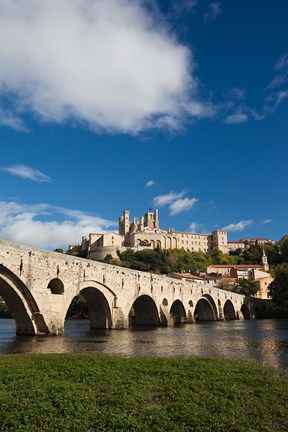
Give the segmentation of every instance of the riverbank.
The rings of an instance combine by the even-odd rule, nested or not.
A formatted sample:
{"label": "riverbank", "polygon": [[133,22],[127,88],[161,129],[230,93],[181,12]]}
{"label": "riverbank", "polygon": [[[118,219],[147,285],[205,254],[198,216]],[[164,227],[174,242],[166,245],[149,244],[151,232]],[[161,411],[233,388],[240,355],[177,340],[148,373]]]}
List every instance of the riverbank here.
{"label": "riverbank", "polygon": [[288,430],[288,373],[249,362],[203,359],[186,359],[130,358],[96,355],[53,355],[6,355],[0,357],[0,430],[12,432],[38,430],[42,432],[67,431],[87,432],[91,431],[176,432],[186,431],[241,432],[257,431],[278,432]]}

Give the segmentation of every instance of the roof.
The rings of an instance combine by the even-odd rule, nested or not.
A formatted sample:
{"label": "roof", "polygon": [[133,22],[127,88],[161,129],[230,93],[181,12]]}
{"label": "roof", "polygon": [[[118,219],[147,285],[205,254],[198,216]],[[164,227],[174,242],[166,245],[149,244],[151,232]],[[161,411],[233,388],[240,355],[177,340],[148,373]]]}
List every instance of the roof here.
{"label": "roof", "polygon": [[204,280],[204,278],[199,276],[196,276],[190,273],[183,273],[173,272],[172,274],[180,276],[185,278],[196,279],[200,280]]}
{"label": "roof", "polygon": [[233,268],[238,270],[262,268],[262,266],[260,265],[252,265],[254,264],[248,265],[236,265],[230,264],[223,265],[219,264],[213,264],[211,265],[210,265],[206,268],[221,268],[226,269]]}

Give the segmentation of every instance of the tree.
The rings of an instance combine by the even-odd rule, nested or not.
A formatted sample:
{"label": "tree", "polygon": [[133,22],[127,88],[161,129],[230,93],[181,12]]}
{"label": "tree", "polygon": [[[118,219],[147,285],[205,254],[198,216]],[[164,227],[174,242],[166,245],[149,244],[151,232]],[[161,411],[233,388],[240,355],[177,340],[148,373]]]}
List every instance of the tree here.
{"label": "tree", "polygon": [[104,259],[104,262],[110,264],[113,259],[112,255],[111,254],[107,254]]}
{"label": "tree", "polygon": [[64,251],[62,248],[57,248],[53,251],[55,252],[62,253],[63,255]]}
{"label": "tree", "polygon": [[275,276],[274,280],[270,283],[269,288],[269,293],[275,303],[280,307],[284,307],[288,305],[288,263],[282,263],[275,268]]}
{"label": "tree", "polygon": [[288,235],[284,235],[280,240],[277,245],[278,245],[281,258],[281,261],[287,263],[288,261]]}
{"label": "tree", "polygon": [[237,282],[234,283],[232,290],[234,292],[248,296],[251,296],[256,294],[258,290],[258,289],[257,285],[253,281],[242,278],[243,279],[238,279]]}

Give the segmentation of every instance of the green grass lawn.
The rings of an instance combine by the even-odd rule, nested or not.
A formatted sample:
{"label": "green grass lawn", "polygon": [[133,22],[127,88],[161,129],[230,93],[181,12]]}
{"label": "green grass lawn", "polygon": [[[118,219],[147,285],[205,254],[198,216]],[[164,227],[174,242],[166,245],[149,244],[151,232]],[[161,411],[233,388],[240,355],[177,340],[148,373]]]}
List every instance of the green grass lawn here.
{"label": "green grass lawn", "polygon": [[5,355],[0,357],[0,431],[47,431],[51,432],[70,431],[134,431],[168,431],[255,432],[288,431],[288,373],[246,362],[204,359],[176,359],[130,358],[90,355]]}

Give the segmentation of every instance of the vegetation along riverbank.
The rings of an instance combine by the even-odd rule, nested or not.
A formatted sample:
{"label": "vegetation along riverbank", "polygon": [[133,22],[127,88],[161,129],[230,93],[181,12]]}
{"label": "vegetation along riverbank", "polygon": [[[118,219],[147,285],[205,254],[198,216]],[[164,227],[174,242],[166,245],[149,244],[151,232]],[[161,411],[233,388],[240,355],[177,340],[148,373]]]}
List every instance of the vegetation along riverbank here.
{"label": "vegetation along riverbank", "polygon": [[42,432],[75,431],[79,432],[100,431],[140,431],[176,431],[246,432],[253,431],[282,432],[288,430],[288,378],[287,371],[273,369],[249,362],[203,359],[167,359],[129,358],[89,355],[5,355],[0,357],[0,431],[25,431],[38,430]]}

